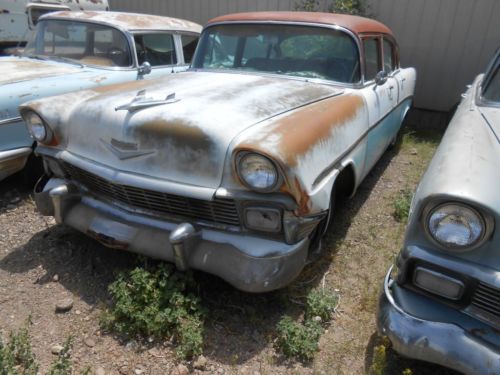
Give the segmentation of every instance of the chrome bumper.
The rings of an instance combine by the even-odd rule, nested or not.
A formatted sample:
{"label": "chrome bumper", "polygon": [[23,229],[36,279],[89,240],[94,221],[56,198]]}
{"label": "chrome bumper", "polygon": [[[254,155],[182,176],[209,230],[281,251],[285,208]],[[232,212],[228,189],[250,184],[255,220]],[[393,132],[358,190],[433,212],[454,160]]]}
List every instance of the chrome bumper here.
{"label": "chrome bumper", "polygon": [[32,149],[28,147],[22,147],[24,148],[13,149],[15,150],[0,151],[0,181],[7,177],[21,170],[25,167],[27,160],[32,151]]}
{"label": "chrome bumper", "polygon": [[384,292],[380,298],[377,319],[378,331],[389,338],[395,351],[404,356],[444,366],[461,372],[465,374],[500,374],[500,353],[496,351],[481,341],[469,335],[465,330],[454,324],[424,320],[413,316],[405,312],[394,300],[391,290],[393,282],[391,278],[392,266],[384,280]]}
{"label": "chrome bumper", "polygon": [[149,217],[120,209],[113,205],[82,194],[77,187],[61,179],[43,177],[35,186],[35,201],[40,212],[48,216],[54,216],[57,222],[66,224],[92,237],[108,247],[130,251],[175,263],[178,269],[183,270],[190,268],[201,270],[219,276],[237,288],[249,292],[265,292],[281,288],[291,282],[301,271],[306,261],[309,243],[308,238],[293,245],[288,245],[283,242],[256,237],[252,235],[199,227],[195,222],[174,222]]}

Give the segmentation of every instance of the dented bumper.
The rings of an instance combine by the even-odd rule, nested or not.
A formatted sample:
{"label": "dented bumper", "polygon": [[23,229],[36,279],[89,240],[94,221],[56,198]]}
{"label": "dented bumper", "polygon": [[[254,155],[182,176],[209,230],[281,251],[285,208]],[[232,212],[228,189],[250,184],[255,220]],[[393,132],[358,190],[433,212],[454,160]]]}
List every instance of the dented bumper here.
{"label": "dented bumper", "polygon": [[124,210],[106,202],[84,194],[74,185],[62,179],[43,177],[35,188],[35,200],[40,213],[49,216],[54,216],[57,222],[66,224],[92,237],[108,247],[131,251],[155,258],[175,263],[178,269],[183,270],[190,268],[201,270],[219,276],[237,288],[249,292],[265,292],[280,288],[291,282],[301,271],[305,264],[308,252],[309,242],[307,238],[293,245],[272,239],[266,239],[245,233],[231,232],[198,226],[196,222],[191,221],[175,222],[154,218]]}
{"label": "dented bumper", "polygon": [[[500,374],[500,353],[498,348],[494,348],[481,339],[470,334],[457,324],[422,319],[405,312],[395,299],[393,289],[399,287],[391,280],[391,267],[384,281],[384,291],[380,299],[377,321],[379,333],[389,338],[395,351],[404,356],[448,367],[466,374]],[[429,305],[428,310],[432,310]]]}

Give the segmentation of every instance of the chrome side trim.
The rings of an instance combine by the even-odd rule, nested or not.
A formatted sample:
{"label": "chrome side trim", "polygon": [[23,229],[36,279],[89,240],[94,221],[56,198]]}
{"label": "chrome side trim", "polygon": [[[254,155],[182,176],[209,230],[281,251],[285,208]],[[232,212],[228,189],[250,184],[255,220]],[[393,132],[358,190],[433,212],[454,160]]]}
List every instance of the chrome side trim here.
{"label": "chrome side trim", "polygon": [[7,119],[0,120],[0,126],[4,125],[8,125],[14,123],[16,123],[22,121],[22,117],[20,116],[16,117]]}

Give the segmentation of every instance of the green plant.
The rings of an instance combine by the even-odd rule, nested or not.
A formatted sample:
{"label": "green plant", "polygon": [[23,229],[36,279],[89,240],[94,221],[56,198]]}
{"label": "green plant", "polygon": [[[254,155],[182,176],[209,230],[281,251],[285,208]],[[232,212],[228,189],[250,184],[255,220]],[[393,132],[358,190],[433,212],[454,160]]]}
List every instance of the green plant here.
{"label": "green plant", "polygon": [[374,375],[383,375],[387,366],[387,361],[386,346],[382,344],[375,347],[374,350],[373,360],[371,368],[371,373]]}
{"label": "green plant", "polygon": [[68,337],[63,345],[63,349],[59,352],[58,357],[55,362],[52,363],[47,375],[71,375],[73,371],[72,370],[72,362],[70,358],[71,354],[72,345],[73,337]]}
{"label": "green plant", "polygon": [[204,313],[200,299],[189,291],[193,282],[191,277],[176,272],[173,266],[166,264],[161,264],[151,271],[139,267],[128,273],[121,273],[115,282],[110,285],[109,289],[113,298],[114,306],[103,315],[102,322],[105,327],[129,336],[135,335],[146,337],[155,337],[164,338],[173,336],[177,343],[177,353],[182,359],[201,354],[203,343],[203,323]]}
{"label": "green plant", "polygon": [[[367,4],[366,0],[331,0],[331,2],[327,8],[330,12],[337,13],[341,13],[355,15],[367,15]],[[302,0],[295,4],[295,9],[304,11],[315,12],[323,10],[318,0]]]}
{"label": "green plant", "polygon": [[411,369],[407,368],[404,371],[403,369],[402,375],[413,375],[413,373]]}
{"label": "green plant", "polygon": [[4,344],[0,337],[0,375],[16,375],[20,374],[27,375],[33,375],[37,374],[39,367],[32,352],[30,340],[27,327],[32,321],[28,319],[26,326],[18,330],[18,332],[11,332],[9,338],[9,343]]}
{"label": "green plant", "polygon": [[303,361],[311,361],[318,349],[319,338],[320,338],[322,331],[320,324],[311,320],[305,322],[304,324],[296,322],[289,316],[284,316],[278,323],[277,327],[278,337],[277,343],[278,347],[285,356],[289,357],[293,357]]}
{"label": "green plant", "polygon": [[409,213],[413,194],[411,190],[407,188],[403,190],[393,203],[394,211],[394,216],[398,221],[403,222],[407,220]]}
{"label": "green plant", "polygon": [[306,320],[310,320],[317,316],[321,317],[322,321],[329,321],[331,318],[331,316],[337,306],[338,302],[338,295],[322,289],[319,290],[312,290],[308,295],[306,301],[306,307],[305,316]]}

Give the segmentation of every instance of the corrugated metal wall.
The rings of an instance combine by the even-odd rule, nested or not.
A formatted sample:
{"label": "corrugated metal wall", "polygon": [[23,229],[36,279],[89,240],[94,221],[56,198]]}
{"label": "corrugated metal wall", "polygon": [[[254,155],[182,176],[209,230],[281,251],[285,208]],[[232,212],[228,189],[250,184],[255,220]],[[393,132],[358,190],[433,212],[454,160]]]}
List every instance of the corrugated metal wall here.
{"label": "corrugated metal wall", "polygon": [[[402,65],[417,67],[418,75],[415,102],[416,107],[435,110],[447,110],[460,99],[460,95],[477,74],[483,70],[496,48],[500,46],[500,0],[369,0],[369,13],[375,18],[385,23],[393,30],[400,45]],[[165,15],[189,19],[203,24],[211,18],[221,14],[248,11],[281,10],[294,10],[297,0],[113,0],[109,0],[111,8],[115,10]],[[321,7],[326,10],[329,0],[320,0]]]}

